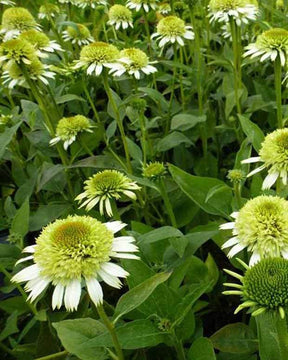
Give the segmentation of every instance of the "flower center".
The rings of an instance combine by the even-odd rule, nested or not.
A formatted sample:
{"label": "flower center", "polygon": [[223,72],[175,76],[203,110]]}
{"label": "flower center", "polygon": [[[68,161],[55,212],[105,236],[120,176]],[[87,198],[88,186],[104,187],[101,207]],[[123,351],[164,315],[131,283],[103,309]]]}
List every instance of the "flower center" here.
{"label": "flower center", "polygon": [[131,11],[124,6],[122,5],[115,5],[111,7],[109,11],[109,18],[110,20],[119,21],[128,21],[128,22],[132,21],[132,15]]}
{"label": "flower center", "polygon": [[185,24],[183,20],[175,16],[168,16],[168,17],[161,19],[157,27],[157,31],[160,35],[167,36],[183,36],[185,33]]}
{"label": "flower center", "polygon": [[273,166],[275,171],[280,172],[283,170],[286,171],[288,170],[288,128],[284,129],[280,129],[273,132],[267,135],[263,143],[259,153],[260,156],[267,166]]}
{"label": "flower center", "polygon": [[273,28],[275,29],[270,29],[266,31],[258,37],[257,42],[259,44],[264,47],[267,47],[271,49],[275,49],[277,50],[284,49],[288,49],[288,31],[284,29],[278,28]]}
{"label": "flower center", "polygon": [[288,303],[288,262],[286,259],[278,258],[272,258],[270,259],[265,259],[248,269],[243,279],[243,289],[244,297],[248,300],[256,301],[259,305],[274,309],[280,306],[286,306]]}
{"label": "flower center", "polygon": [[89,37],[90,37],[90,32],[87,27],[81,24],[77,24],[77,29],[73,28],[75,27],[68,26],[67,28],[67,32],[71,38],[81,39],[85,39]]}
{"label": "flower center", "polygon": [[27,9],[19,7],[15,7],[13,8],[9,8],[4,11],[2,18],[2,25],[4,29],[12,30],[16,29],[23,30],[36,25],[36,23],[33,17]]}
{"label": "flower center", "polygon": [[76,136],[79,132],[88,130],[90,128],[90,124],[89,120],[85,117],[81,115],[77,115],[73,117],[64,118],[60,119],[58,124],[57,127],[56,134],[63,140],[67,140],[71,138],[71,136]]}
{"label": "flower center", "polygon": [[119,54],[119,53],[118,49],[114,46],[103,42],[97,42],[93,43],[83,47],[80,54],[80,59],[81,61],[93,63],[93,62],[100,63],[107,63],[115,61]]}
{"label": "flower center", "polygon": [[238,8],[247,6],[248,5],[253,5],[257,7],[258,7],[258,5],[257,0],[211,0],[209,6],[212,11],[225,11],[234,10]]}
{"label": "flower center", "polygon": [[120,56],[123,57],[127,58],[132,62],[126,67],[133,69],[140,69],[148,65],[148,58],[146,54],[142,51],[138,49],[132,48],[130,49],[126,49],[122,51],[121,50]]}

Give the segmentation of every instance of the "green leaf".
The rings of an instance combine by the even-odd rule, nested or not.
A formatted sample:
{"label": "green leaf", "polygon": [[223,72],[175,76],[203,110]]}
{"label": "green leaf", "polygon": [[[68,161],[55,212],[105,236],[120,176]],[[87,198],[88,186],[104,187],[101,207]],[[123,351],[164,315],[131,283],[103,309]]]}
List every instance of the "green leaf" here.
{"label": "green leaf", "polygon": [[2,133],[0,135],[0,159],[2,158],[5,152],[7,146],[11,141],[13,137],[17,131],[21,123],[19,123],[10,128],[6,128],[6,130]]}
{"label": "green leaf", "polygon": [[51,180],[60,173],[64,171],[64,166],[59,164],[58,165],[54,165],[52,166],[47,169],[45,169],[41,175],[41,177],[39,183],[37,187],[37,192],[38,192]]}
{"label": "green leaf", "polygon": [[199,123],[202,123],[206,121],[206,117],[205,115],[199,116],[201,115],[195,115],[183,113],[174,116],[171,121],[171,130],[185,131],[190,129],[194,127]]}
{"label": "green leaf", "polygon": [[19,209],[18,209],[14,218],[12,221],[11,228],[11,232],[14,233],[24,236],[28,233],[29,229],[29,214],[30,208],[29,204],[29,200],[28,197]]}
{"label": "green leaf", "polygon": [[173,227],[169,226],[164,226],[157,229],[151,231],[142,235],[138,238],[138,242],[147,244],[157,242],[165,239],[177,237],[182,237],[183,235],[181,231]]}
{"label": "green leaf", "polygon": [[[18,313],[18,315],[21,315],[31,310],[27,304],[27,303],[23,298],[22,296],[14,296],[5,300],[1,300],[0,303],[0,308],[9,314],[13,314],[16,310]],[[0,250],[1,252],[1,248]]]}
{"label": "green leaf", "polygon": [[223,327],[211,336],[210,339],[212,341],[214,348],[224,352],[235,353],[240,353],[250,354],[255,352],[258,348],[258,341],[252,329],[248,326],[242,323],[234,323]]}
{"label": "green leaf", "polygon": [[205,262],[206,267],[207,265],[208,271],[208,276],[211,281],[211,287],[207,289],[207,293],[208,292],[212,291],[214,287],[217,283],[219,278],[219,271],[217,265],[214,260],[213,256],[209,253],[207,258]]}
{"label": "green leaf", "polygon": [[212,343],[209,339],[204,337],[200,337],[193,343],[188,353],[188,360],[216,360],[216,356],[214,352]]}
{"label": "green leaf", "polygon": [[66,320],[55,323],[53,325],[62,344],[66,350],[73,354],[74,354],[82,360],[102,360],[107,359],[107,354],[105,350],[98,345],[94,345],[90,340],[96,338],[101,334],[106,332],[105,326],[100,322],[96,320],[89,318],[84,318],[82,319]]}
{"label": "green leaf", "polygon": [[150,97],[153,101],[160,105],[163,110],[166,111],[168,110],[168,103],[163,95],[157,91],[157,90],[145,87],[139,87],[138,89],[139,91],[144,93]]}
{"label": "green leaf", "polygon": [[186,136],[182,133],[177,131],[174,131],[162,139],[157,143],[157,151],[162,152],[169,150],[182,144],[188,145],[189,146],[193,145],[192,141]]}
{"label": "green leaf", "polygon": [[56,204],[40,205],[36,212],[34,213],[30,216],[29,227],[29,231],[36,231],[47,225],[49,223],[60,217],[63,213],[68,213],[71,208],[71,204],[66,203],[68,204]]}
{"label": "green leaf", "polygon": [[[230,187],[220,180],[213,178],[195,176],[188,173],[173,165],[169,165],[169,169],[172,176],[174,180],[184,193],[190,198],[201,208],[206,212],[210,214],[217,215],[227,216],[231,213],[232,191]],[[215,188],[219,190],[215,192]]]}
{"label": "green leaf", "polygon": [[133,141],[130,138],[126,137],[127,144],[129,152],[134,160],[136,160],[140,162],[142,161],[142,151],[140,147]]}
{"label": "green leaf", "polygon": [[247,117],[243,115],[238,115],[241,125],[242,128],[244,132],[256,151],[259,152],[260,148],[261,148],[261,144],[264,140],[265,137],[261,129]]}
{"label": "green leaf", "polygon": [[[66,94],[61,96],[60,96],[56,98],[56,102],[58,105],[61,104],[66,103],[70,101],[78,101],[85,102],[85,99],[77,95],[73,94]],[[78,31],[78,28],[77,29]]]}
{"label": "green leaf", "polygon": [[2,341],[11,335],[18,332],[19,330],[17,326],[18,313],[16,309],[8,318],[5,326],[5,327],[0,334],[0,341]]}
{"label": "green leaf", "polygon": [[114,322],[118,322],[116,321],[125,314],[135,309],[145,301],[153,292],[158,285],[166,281],[169,277],[171,273],[159,273],[146,280],[129,291],[122,296],[117,303],[114,315]]}

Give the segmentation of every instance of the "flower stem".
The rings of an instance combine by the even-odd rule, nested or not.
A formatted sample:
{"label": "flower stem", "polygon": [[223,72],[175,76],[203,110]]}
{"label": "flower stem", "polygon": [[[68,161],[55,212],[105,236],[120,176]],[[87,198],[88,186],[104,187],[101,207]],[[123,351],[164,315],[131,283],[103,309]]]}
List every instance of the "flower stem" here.
{"label": "flower stem", "polygon": [[177,355],[177,359],[180,360],[185,360],[186,358],[185,354],[181,340],[178,339],[176,334],[175,333],[174,329],[172,333],[172,334],[174,345],[174,347],[176,351]]}
{"label": "flower stem", "polygon": [[173,227],[177,228],[177,224],[175,216],[170,200],[168,196],[166,187],[163,179],[161,179],[159,183],[159,189],[164,202],[165,207],[168,213],[171,223]]}
{"label": "flower stem", "polygon": [[103,81],[104,87],[110,103],[113,109],[113,111],[115,115],[118,128],[120,132],[121,137],[124,148],[125,155],[126,159],[127,167],[129,173],[132,173],[132,168],[131,164],[129,151],[125,133],[123,122],[120,117],[118,107],[113,97],[112,91],[111,90],[109,86],[107,72],[104,72],[103,77]]}
{"label": "flower stem", "polygon": [[234,193],[236,201],[236,203],[239,210],[241,207],[241,184],[239,183],[235,183],[234,186]]}
{"label": "flower stem", "polygon": [[101,122],[100,118],[93,101],[88,90],[86,83],[86,82],[83,78],[82,83],[83,89],[86,96],[89,102],[94,114],[95,118],[99,124]]}
{"label": "flower stem", "polygon": [[152,50],[151,41],[151,36],[149,27],[149,23],[147,14],[145,10],[143,11],[144,15],[144,21],[145,29],[147,37],[148,47],[150,55]]}
{"label": "flower stem", "polygon": [[116,333],[114,325],[109,319],[104,309],[102,304],[99,304],[96,308],[100,318],[103,322],[110,334],[114,345],[115,350],[118,356],[118,359],[120,360],[124,360],[124,356]]}
{"label": "flower stem", "polygon": [[281,82],[282,78],[281,61],[279,54],[278,54],[275,60],[274,66],[275,76],[275,90],[276,94],[277,114],[277,122],[278,128],[283,128],[282,109],[282,89]]}
{"label": "flower stem", "polygon": [[144,114],[141,110],[141,112],[139,115],[139,120],[141,132],[141,136],[142,140],[141,139],[142,144],[143,156],[143,167],[145,167],[147,162],[147,141],[146,137],[147,133],[146,134],[145,118]]}

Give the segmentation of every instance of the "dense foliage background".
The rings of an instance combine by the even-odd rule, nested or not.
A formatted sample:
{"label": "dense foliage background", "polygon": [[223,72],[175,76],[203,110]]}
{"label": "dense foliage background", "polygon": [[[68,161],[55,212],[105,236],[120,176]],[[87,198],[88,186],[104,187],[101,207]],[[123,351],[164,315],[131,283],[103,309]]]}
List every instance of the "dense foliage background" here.
{"label": "dense foliage background", "polygon": [[[97,206],[88,212],[74,200],[83,190],[83,184],[92,174],[105,169],[118,169],[141,186],[135,201],[124,196],[117,204],[118,213],[113,216],[128,224],[127,232],[136,238],[141,260],[122,260],[122,265],[131,274],[120,291],[104,285],[104,307],[109,317],[119,316],[116,329],[126,359],[162,359],[225,360],[257,360],[256,322],[245,314],[232,314],[239,303],[239,297],[221,295],[226,277],[223,268],[242,268],[234,259],[230,261],[220,247],[229,237],[231,233],[219,230],[219,224],[231,220],[230,214],[241,207],[248,199],[260,195],[263,178],[261,173],[246,179],[250,165],[241,165],[241,161],[257,153],[266,134],[277,128],[273,62],[242,58],[242,73],[238,90],[239,102],[235,96],[235,52],[241,55],[244,47],[255,40],[257,35],[271,27],[288,28],[286,3],[280,6],[278,1],[262,0],[257,20],[242,27],[242,40],[233,48],[230,33],[224,33],[223,24],[209,22],[206,0],[178,2],[171,1],[174,14],[193,27],[195,40],[185,40],[184,47],[168,44],[160,49],[156,40],[150,38],[163,15],[157,10],[133,12],[133,28],[115,30],[109,25],[105,6],[80,8],[70,3],[56,3],[61,11],[52,19],[38,19],[39,7],[45,3],[40,0],[19,0],[16,5],[27,8],[41,26],[41,31],[60,44],[64,51],[57,51],[42,59],[56,75],[47,85],[35,80],[30,84],[8,88],[2,77],[0,104],[0,128],[1,186],[0,223],[2,239],[0,244],[1,288],[0,346],[2,359],[76,359],[89,360],[110,358],[111,338],[101,324],[97,313],[84,291],[78,311],[69,313],[63,307],[58,311],[51,310],[51,288],[33,305],[26,302],[27,296],[20,286],[10,282],[23,247],[34,243],[42,228],[54,220],[73,214],[92,216],[104,222],[109,220],[106,214],[101,215]],[[106,68],[100,76],[88,76],[84,70],[72,68],[79,57],[81,46],[63,41],[62,34],[69,26],[77,30],[77,23],[87,26],[96,41],[106,41],[121,49],[135,47],[144,50],[158,71],[149,75],[142,74],[139,80],[127,73],[119,77],[109,76]],[[62,142],[50,147],[53,135],[47,127],[47,116],[54,132],[60,118],[82,114],[91,120],[93,132],[82,132],[66,151]],[[156,160],[167,167],[160,179],[143,175],[143,168]],[[288,116],[287,91],[284,85],[282,89],[284,123]],[[237,182],[226,176],[231,169],[240,169],[244,176]],[[239,257],[248,261],[246,252]],[[266,194],[274,194],[275,190],[266,190]],[[2,13],[8,6],[1,4]]]}

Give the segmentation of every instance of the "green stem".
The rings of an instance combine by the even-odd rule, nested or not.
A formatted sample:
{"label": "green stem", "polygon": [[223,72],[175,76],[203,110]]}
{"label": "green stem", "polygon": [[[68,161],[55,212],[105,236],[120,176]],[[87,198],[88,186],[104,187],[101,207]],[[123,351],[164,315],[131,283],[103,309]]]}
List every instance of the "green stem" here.
{"label": "green stem", "polygon": [[142,111],[139,115],[139,120],[141,132],[141,136],[142,140],[141,139],[142,144],[143,156],[143,167],[145,167],[147,162],[147,142],[146,137],[147,133],[145,123],[145,117],[143,112]]}
{"label": "green stem", "polygon": [[149,27],[149,23],[147,14],[145,10],[143,10],[144,16],[144,21],[145,29],[147,37],[148,47],[150,55],[152,50],[151,41],[151,36]]}
{"label": "green stem", "polygon": [[107,72],[105,70],[103,76],[103,81],[104,87],[110,103],[113,109],[113,111],[115,115],[118,128],[119,129],[123,145],[126,159],[127,167],[129,173],[132,173],[132,166],[131,164],[129,151],[127,142],[124,128],[123,123],[123,121],[121,120],[117,104],[116,104],[114,99],[109,85],[108,80]]}
{"label": "green stem", "polygon": [[278,54],[275,60],[274,66],[275,76],[275,90],[276,94],[277,114],[277,122],[278,128],[283,128],[282,109],[282,88],[281,83],[282,77],[281,60],[279,54]]}
{"label": "green stem", "polygon": [[11,355],[15,357],[16,357],[16,356],[13,351],[4,344],[0,342],[0,348],[2,348],[6,353]]}
{"label": "green stem", "polygon": [[69,352],[65,350],[63,351],[49,355],[35,359],[36,360],[50,360],[59,358],[67,355],[68,353]]}
{"label": "green stem", "polygon": [[124,356],[118,339],[115,329],[114,324],[111,322],[106,314],[102,304],[101,304],[96,307],[99,316],[103,322],[110,334],[114,345],[115,350],[118,356],[118,360],[124,360]]}
{"label": "green stem", "polygon": [[[183,72],[182,68],[180,68],[179,73],[180,92],[181,96],[182,104],[182,106],[184,112],[186,107],[185,96],[183,84]],[[181,46],[180,49],[180,64],[183,65],[183,50]]]}
{"label": "green stem", "polygon": [[167,189],[166,187],[163,179],[161,179],[159,183],[159,189],[164,202],[165,207],[168,213],[171,223],[173,227],[177,228],[177,224],[174,212],[169,198],[167,193]]}
{"label": "green stem", "polygon": [[176,333],[175,335],[175,331],[173,331],[172,335],[174,344],[174,348],[175,348],[177,355],[177,359],[180,360],[185,360],[186,358],[183,346],[181,340],[178,339]]}
{"label": "green stem", "polygon": [[234,186],[234,191],[237,207],[239,210],[241,207],[241,184],[239,183],[235,183]]}
{"label": "green stem", "polygon": [[97,122],[99,123],[101,122],[100,118],[93,101],[88,90],[86,83],[86,82],[83,78],[82,83],[83,89],[88,100],[92,109]]}

